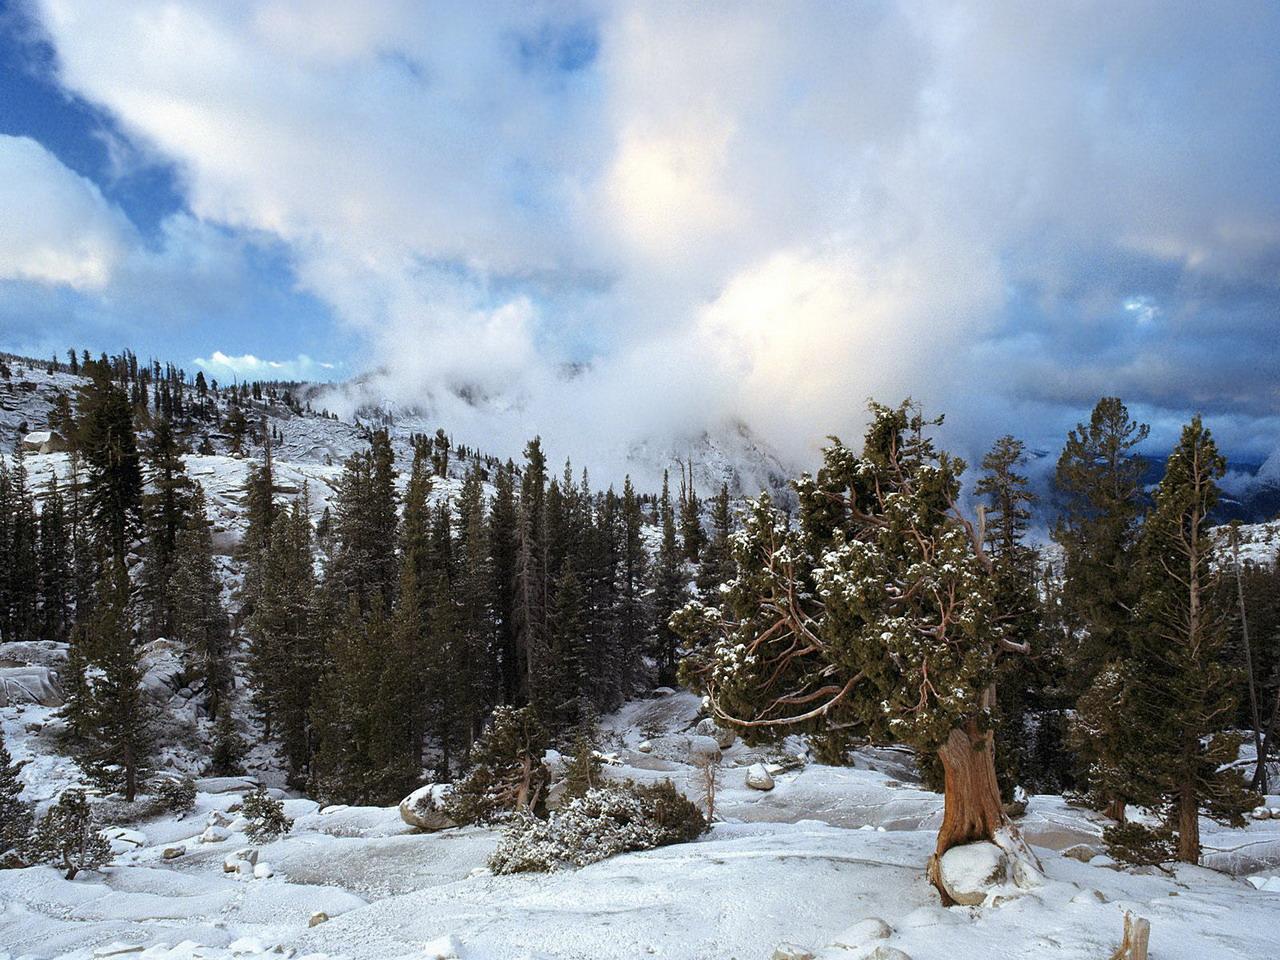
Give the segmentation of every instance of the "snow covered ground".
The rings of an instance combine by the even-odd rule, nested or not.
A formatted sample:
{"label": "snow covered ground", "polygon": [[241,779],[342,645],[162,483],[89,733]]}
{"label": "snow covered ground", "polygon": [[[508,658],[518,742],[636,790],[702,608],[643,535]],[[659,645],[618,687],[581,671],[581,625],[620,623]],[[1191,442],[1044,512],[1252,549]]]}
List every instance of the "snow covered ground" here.
{"label": "snow covered ground", "polygon": [[[875,946],[890,946],[915,959],[992,960],[1041,956],[1080,960],[1106,957],[1118,941],[1125,910],[1152,920],[1151,956],[1157,960],[1256,960],[1279,955],[1280,892],[1254,888],[1280,872],[1280,821],[1262,820],[1239,832],[1205,825],[1209,860],[1248,847],[1254,881],[1203,868],[1122,870],[1100,855],[1098,818],[1052,797],[1033,797],[1022,827],[1045,865],[1045,884],[1006,903],[945,910],[923,876],[941,807],[940,798],[911,784],[908,758],[894,751],[866,752],[853,769],[809,763],[776,775],[772,792],[746,788],[746,768],[780,753],[736,744],[724,752],[718,823],[703,840],[546,875],[493,876],[484,866],[499,833],[480,827],[417,835],[402,823],[395,808],[338,807],[321,811],[307,798],[285,801],[296,826],[287,837],[257,849],[272,876],[257,879],[224,871],[224,859],[249,845],[228,811],[245,787],[224,781],[202,781],[196,811],[130,823],[146,836],[141,848],[121,848],[111,867],[66,881],[50,866],[0,872],[0,958],[321,956],[377,959],[455,955],[473,960],[664,957],[670,960],[767,960],[784,941],[841,960],[870,956]],[[696,714],[697,699],[678,693],[628,704],[605,723],[616,776],[690,783],[691,768],[679,758]],[[70,763],[51,758],[27,725],[44,707],[8,707],[2,718],[16,758],[39,757],[24,770],[30,797],[48,799],[76,776]],[[892,930],[889,939],[838,949],[844,931],[866,918],[879,918]],[[218,816],[232,821],[230,837],[202,844],[198,836]],[[177,847],[186,852],[167,861],[163,851]],[[309,927],[318,911],[329,919]]]}

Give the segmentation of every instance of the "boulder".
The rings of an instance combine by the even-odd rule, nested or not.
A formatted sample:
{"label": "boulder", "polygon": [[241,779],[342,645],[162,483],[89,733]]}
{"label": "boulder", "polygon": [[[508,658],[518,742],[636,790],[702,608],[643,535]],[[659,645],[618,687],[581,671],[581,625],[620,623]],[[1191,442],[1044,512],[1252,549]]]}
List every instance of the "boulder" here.
{"label": "boulder", "polygon": [[772,960],[814,960],[815,956],[812,952],[800,946],[790,943],[782,943],[777,947],[772,955]]}
{"label": "boulder", "polygon": [[314,927],[329,920],[328,914],[323,911],[318,911],[312,914],[308,922],[308,927]]}
{"label": "boulder", "polygon": [[162,855],[164,860],[173,860],[181,857],[186,854],[186,849],[185,845],[178,845],[164,848]]}
{"label": "boulder", "polygon": [[118,855],[140,849],[146,845],[146,835],[139,831],[121,827],[111,827],[101,830],[100,834],[110,842],[113,855]]}
{"label": "boulder", "polygon": [[639,752],[647,754],[652,752],[653,748],[653,744],[648,740],[644,740],[638,744],[637,749]]}
{"label": "boulder", "polygon": [[55,431],[47,430],[29,432],[23,437],[22,446],[25,452],[44,454],[62,452],[67,449],[67,445],[63,437]]}
{"label": "boulder", "polygon": [[938,864],[938,874],[942,886],[955,903],[963,905],[977,905],[983,903],[993,888],[1003,885],[1009,878],[1009,860],[1004,851],[993,843],[984,841],[953,847],[943,854]]}
{"label": "boulder", "polygon": [[1252,810],[1250,816],[1255,820],[1264,820],[1271,819],[1272,815],[1270,809],[1264,806],[1260,806]]}
{"label": "boulder", "polygon": [[265,879],[273,876],[273,870],[270,864],[266,862],[259,862],[253,866],[253,875],[255,879]]}
{"label": "boulder", "polygon": [[209,813],[207,819],[207,825],[226,827],[231,824],[232,820],[220,811],[214,810]]}
{"label": "boulder", "polygon": [[39,665],[27,665],[0,668],[0,707],[22,704],[36,704],[49,707],[62,706],[64,701],[63,693],[56,671],[49,666]]}
{"label": "boulder", "polygon": [[1073,859],[1083,863],[1088,863],[1102,852],[1096,848],[1084,843],[1080,843],[1069,847],[1061,851],[1063,856]]}
{"label": "boulder", "polygon": [[210,777],[196,779],[197,791],[210,794],[237,793],[248,793],[258,788],[258,781],[252,777]]}
{"label": "boulder", "polygon": [[848,950],[854,950],[861,949],[879,940],[888,939],[892,934],[892,929],[883,919],[872,917],[858,922],[843,931],[833,939],[831,945]]}
{"label": "boulder", "polygon": [[225,841],[229,835],[227,831],[223,828],[215,825],[211,825],[201,834],[199,839],[201,843],[215,843]]}
{"label": "boulder", "polygon": [[901,950],[886,944],[882,944],[866,955],[865,960],[913,960],[908,954]]}
{"label": "boulder", "polygon": [[689,739],[688,754],[688,762],[694,766],[701,767],[720,762],[722,755],[721,748],[714,738],[703,735],[695,735]]}
{"label": "boulder", "polygon": [[719,726],[713,718],[704,718],[695,726],[695,733],[700,736],[707,736],[712,738],[722,750],[727,749],[733,745],[736,740],[736,733],[731,729]]}
{"label": "boulder", "polygon": [[457,826],[448,816],[445,811],[445,804],[452,791],[451,784],[427,784],[410,793],[399,803],[399,815],[406,824],[424,831],[433,832]]}
{"label": "boulder", "polygon": [[755,790],[766,791],[772,790],[775,785],[774,779],[763,764],[756,763],[750,766],[747,772],[745,782],[746,786]]}
{"label": "boulder", "polygon": [[456,937],[450,934],[436,938],[423,946],[423,955],[430,960],[458,960],[463,956],[462,946]]}

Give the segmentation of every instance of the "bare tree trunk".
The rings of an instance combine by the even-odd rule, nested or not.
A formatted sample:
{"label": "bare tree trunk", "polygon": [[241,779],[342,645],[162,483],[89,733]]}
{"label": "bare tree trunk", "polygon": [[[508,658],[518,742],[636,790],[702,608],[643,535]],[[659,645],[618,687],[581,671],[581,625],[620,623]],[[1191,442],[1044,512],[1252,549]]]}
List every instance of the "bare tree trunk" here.
{"label": "bare tree trunk", "polygon": [[1258,702],[1258,693],[1255,682],[1253,664],[1239,555],[1239,529],[1233,525],[1231,533],[1234,566],[1245,663],[1256,755],[1255,769],[1250,785],[1252,789],[1265,793],[1267,788],[1266,759],[1266,745],[1263,735]]}
{"label": "bare tree trunk", "polygon": [[1180,787],[1178,799],[1178,860],[1187,863],[1198,864],[1200,859],[1199,805],[1194,786],[1188,782]]}
{"label": "bare tree trunk", "polygon": [[952,905],[953,901],[943,888],[938,873],[938,864],[943,854],[952,847],[978,841],[992,841],[997,831],[1010,825],[1002,804],[995,770],[993,737],[990,731],[980,732],[975,721],[969,721],[964,726],[951,729],[947,742],[937,751],[945,774],[944,799],[944,814],[930,868],[930,880],[939,891],[945,905]]}
{"label": "bare tree trunk", "polygon": [[1114,799],[1107,802],[1103,811],[1104,815],[1113,820],[1119,823],[1125,822],[1126,816],[1126,802],[1122,799]]}

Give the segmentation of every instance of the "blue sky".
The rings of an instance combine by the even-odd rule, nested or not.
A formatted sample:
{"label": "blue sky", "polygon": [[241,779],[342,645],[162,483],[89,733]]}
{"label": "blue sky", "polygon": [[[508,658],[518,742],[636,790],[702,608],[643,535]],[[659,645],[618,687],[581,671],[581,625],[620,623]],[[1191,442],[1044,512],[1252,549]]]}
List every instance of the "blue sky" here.
{"label": "blue sky", "polygon": [[372,371],[348,400],[389,399],[430,409],[462,435],[544,432],[568,450],[619,447],[745,422],[787,456],[803,462],[826,434],[857,432],[865,399],[913,396],[948,413],[953,438],[972,452],[1006,429],[1048,445],[1105,393],[1124,396],[1164,443],[1199,409],[1237,456],[1261,461],[1280,443],[1280,10],[1263,0],[1230,4],[1103,2],[1042,7],[1013,2],[653,5],[602,2],[455,4],[175,0],[0,0],[0,218],[0,348],[43,353],[74,344],[221,364],[221,369],[339,379]]}

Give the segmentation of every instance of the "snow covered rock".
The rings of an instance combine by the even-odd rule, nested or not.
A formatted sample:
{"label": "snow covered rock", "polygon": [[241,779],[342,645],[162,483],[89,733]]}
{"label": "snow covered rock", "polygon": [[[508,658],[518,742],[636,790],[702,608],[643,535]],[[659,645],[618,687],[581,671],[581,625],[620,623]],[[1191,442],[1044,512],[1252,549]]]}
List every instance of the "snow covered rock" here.
{"label": "snow covered rock", "polygon": [[165,861],[177,859],[185,855],[187,851],[185,845],[179,845],[164,848],[162,856]]}
{"label": "snow covered rock", "polygon": [[110,842],[113,855],[118,855],[137,850],[146,845],[146,836],[142,832],[122,827],[110,827],[100,831],[101,835]]}
{"label": "snow covered rock", "polygon": [[240,870],[242,864],[247,864],[250,872],[258,861],[258,849],[250,847],[237,850],[225,858],[223,868],[225,873],[234,873]]}
{"label": "snow covered rock", "polygon": [[888,939],[892,934],[892,928],[882,919],[875,917],[871,917],[858,922],[843,931],[832,940],[831,946],[851,950],[861,949],[879,940]]}
{"label": "snow covered rock", "polygon": [[865,956],[865,960],[912,960],[911,956],[899,949],[886,944],[881,944]]}
{"label": "snow covered rock", "polygon": [[653,743],[649,740],[644,740],[638,744],[637,749],[639,752],[647,754],[652,752],[653,748]]}
{"label": "snow covered rock", "polygon": [[695,728],[695,733],[700,736],[712,737],[722,750],[731,747],[736,740],[736,733],[731,729],[721,727],[711,718],[703,718]]}
{"label": "snow covered rock", "polygon": [[772,956],[771,960],[815,960],[815,955],[807,949],[791,943],[782,943],[775,950]]}
{"label": "snow covered rock", "polygon": [[1271,810],[1263,805],[1252,810],[1250,816],[1255,820],[1266,820],[1271,819],[1272,815]]}
{"label": "snow covered rock", "polygon": [[49,430],[28,432],[23,438],[22,445],[24,452],[43,454],[48,454],[61,452],[67,449],[66,441],[58,432]]}
{"label": "snow covered rock", "polygon": [[1069,847],[1061,851],[1063,856],[1073,859],[1083,863],[1088,863],[1094,858],[1100,855],[1102,851],[1088,844],[1081,843]]}
{"label": "snow covered rock", "polygon": [[983,903],[992,889],[1006,883],[1009,878],[1009,858],[1001,848],[991,842],[978,842],[954,847],[943,853],[938,866],[939,876],[942,886],[955,902],[962,905],[977,905]]}
{"label": "snow covered rock", "polygon": [[433,832],[457,826],[445,812],[445,804],[452,791],[451,784],[427,784],[410,793],[399,803],[399,813],[402,820],[409,825],[425,831]]}
{"label": "snow covered rock", "polygon": [[248,792],[257,788],[258,784],[254,778],[248,777],[209,777],[196,780],[197,789],[201,792],[211,794],[219,794],[235,792]]}
{"label": "snow covered rock", "polygon": [[310,916],[308,923],[308,927],[314,927],[329,920],[329,915],[323,911],[317,911]]}
{"label": "snow covered rock", "polygon": [[697,735],[690,738],[688,749],[688,762],[694,766],[701,767],[720,762],[722,755],[721,748],[715,739],[709,736]]}
{"label": "snow covered rock", "polygon": [[450,934],[435,939],[424,945],[424,956],[430,960],[459,960],[462,956],[462,946],[456,937]]}
{"label": "snow covered rock", "polygon": [[63,705],[63,693],[56,672],[48,666],[38,665],[0,667],[0,707],[22,704],[34,704],[50,707],[57,707]]}
{"label": "snow covered rock", "polygon": [[229,838],[229,834],[226,829],[215,825],[210,825],[199,837],[201,843],[213,843],[222,842]]}
{"label": "snow covered rock", "polygon": [[265,879],[273,876],[273,870],[270,864],[266,862],[259,862],[253,866],[253,875],[255,879]]}
{"label": "snow covered rock", "polygon": [[745,780],[745,785],[753,790],[768,791],[773,789],[775,785],[774,779],[763,764],[752,764],[748,769]]}

